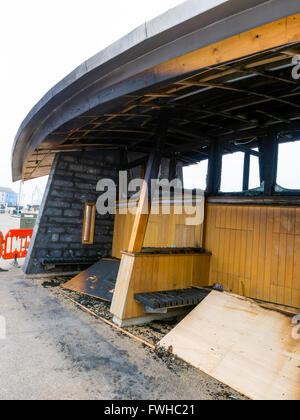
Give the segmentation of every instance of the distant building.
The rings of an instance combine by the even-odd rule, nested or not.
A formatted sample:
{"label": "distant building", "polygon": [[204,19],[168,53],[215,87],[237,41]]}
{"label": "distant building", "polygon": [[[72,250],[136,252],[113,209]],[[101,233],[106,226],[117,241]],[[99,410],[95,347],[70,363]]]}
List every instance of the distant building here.
{"label": "distant building", "polygon": [[39,208],[41,204],[43,196],[43,194],[41,190],[38,186],[36,186],[32,193],[32,199],[31,206],[33,207],[37,207]]}
{"label": "distant building", "polygon": [[18,194],[13,191],[12,189],[3,187],[0,187],[0,204],[3,204],[9,206],[16,206],[18,203]]}

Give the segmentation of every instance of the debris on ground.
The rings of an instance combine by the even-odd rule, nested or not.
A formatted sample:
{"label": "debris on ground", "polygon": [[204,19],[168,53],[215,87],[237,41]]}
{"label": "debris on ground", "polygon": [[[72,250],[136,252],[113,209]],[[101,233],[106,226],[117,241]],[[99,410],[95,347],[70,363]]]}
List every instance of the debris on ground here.
{"label": "debris on ground", "polygon": [[[144,345],[145,349],[149,356],[158,362],[164,365],[175,374],[179,376],[185,371],[191,368],[188,364],[172,354],[172,349],[166,350],[157,346],[160,340],[174,328],[178,324],[179,319],[175,318],[170,320],[154,321],[148,324],[138,326],[124,327],[124,330],[145,341],[155,346],[155,350],[149,348]],[[103,300],[69,290],[60,288],[63,284],[69,281],[73,277],[67,276],[59,276],[51,279],[29,279],[29,281],[46,289],[49,294],[58,299],[66,299],[67,296],[97,315],[111,322],[114,316],[110,313],[111,303]],[[211,391],[210,395],[213,400],[242,400],[247,398],[232,390],[225,385],[220,383],[217,388]],[[116,331],[116,334],[121,337],[125,337],[122,332]]]}
{"label": "debris on ground", "polygon": [[[44,281],[40,284],[43,288],[56,288],[55,292],[52,293],[63,295],[64,294],[93,312],[98,315],[112,322],[113,316],[110,312],[111,303],[106,301],[83,294],[66,289],[61,290],[60,286],[71,279],[68,277],[57,277],[50,280]],[[143,339],[151,344],[155,345],[169,332],[177,325],[178,321],[175,317],[175,319],[163,321],[154,321],[148,324],[139,326],[123,327],[123,329],[138,337]]]}

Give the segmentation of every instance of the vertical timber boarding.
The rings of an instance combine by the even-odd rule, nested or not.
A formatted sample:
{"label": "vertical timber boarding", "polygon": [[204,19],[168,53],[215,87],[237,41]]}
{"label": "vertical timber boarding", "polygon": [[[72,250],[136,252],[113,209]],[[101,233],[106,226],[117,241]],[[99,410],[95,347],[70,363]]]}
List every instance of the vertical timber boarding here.
{"label": "vertical timber boarding", "polygon": [[223,285],[224,290],[244,296],[293,307],[300,308],[300,208],[294,207],[243,205],[232,205],[206,204],[206,228],[205,249],[212,252],[211,263],[210,284],[218,283]]}
{"label": "vertical timber boarding", "polygon": [[[204,248],[212,253],[210,272],[210,284],[221,284],[225,291],[264,301],[292,307],[300,308],[300,209],[296,207],[264,206],[253,205],[243,205],[241,197],[241,204],[206,204],[206,213]],[[264,196],[271,197],[275,191],[278,161],[278,143],[276,135],[262,138],[260,142],[260,172],[261,182],[264,182]],[[209,161],[207,192],[211,195],[217,194],[220,188],[220,176],[222,168],[222,156],[220,148],[215,143],[211,150]],[[245,153],[243,184],[243,190],[247,190],[249,186],[249,171],[250,155]]]}

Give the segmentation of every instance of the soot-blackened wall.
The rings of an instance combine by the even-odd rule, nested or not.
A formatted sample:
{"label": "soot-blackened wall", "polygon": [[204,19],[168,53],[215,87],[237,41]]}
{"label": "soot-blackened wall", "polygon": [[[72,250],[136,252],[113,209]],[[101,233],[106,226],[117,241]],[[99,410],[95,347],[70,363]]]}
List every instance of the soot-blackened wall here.
{"label": "soot-blackened wall", "polygon": [[[82,245],[82,234],[85,203],[96,203],[97,199],[101,193],[96,191],[96,186],[99,180],[105,178],[113,179],[118,186],[118,169],[120,162],[120,155],[118,151],[96,151],[80,153],[63,153],[56,156],[49,178],[42,205],[24,267],[25,274],[30,275],[76,271],[81,268],[77,265],[66,265],[54,264],[53,261],[60,262],[90,258],[111,256],[114,221],[114,215],[96,215],[94,245]],[[50,264],[44,265],[49,260]]]}

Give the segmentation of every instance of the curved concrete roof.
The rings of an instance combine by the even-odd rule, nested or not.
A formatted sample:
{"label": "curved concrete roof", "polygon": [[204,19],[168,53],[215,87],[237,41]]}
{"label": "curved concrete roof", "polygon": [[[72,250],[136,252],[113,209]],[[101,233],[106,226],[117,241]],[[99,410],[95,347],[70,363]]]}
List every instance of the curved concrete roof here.
{"label": "curved concrete roof", "polygon": [[[145,72],[159,64],[216,42],[284,17],[300,12],[299,0],[201,0],[189,0],[149,22],[142,25],[121,39],[82,64],[50,90],[34,107],[29,113],[21,125],[15,139],[12,156],[12,175],[14,181],[21,179],[23,167],[27,155],[31,155],[41,143],[47,141],[47,137],[55,130],[75,118],[95,108],[113,106],[121,96],[152,86],[172,78],[173,74],[166,74],[158,76],[152,73],[145,78]],[[134,76],[134,82],[130,82]]]}

